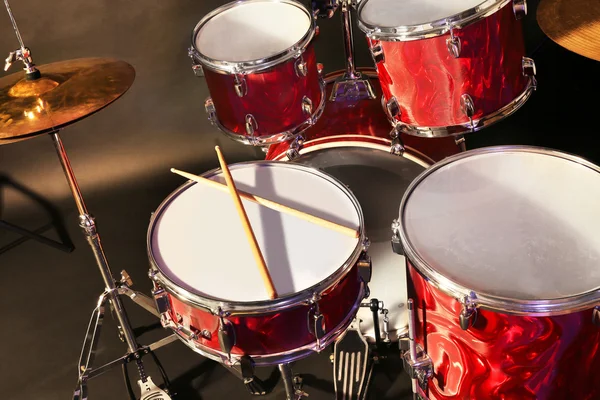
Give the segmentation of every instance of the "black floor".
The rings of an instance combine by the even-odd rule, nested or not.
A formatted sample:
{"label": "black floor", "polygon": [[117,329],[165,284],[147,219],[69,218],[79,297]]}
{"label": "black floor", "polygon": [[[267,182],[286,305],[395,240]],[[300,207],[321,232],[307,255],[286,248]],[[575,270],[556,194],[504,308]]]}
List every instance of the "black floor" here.
{"label": "black floor", "polygon": [[[63,134],[91,213],[96,216],[107,254],[115,275],[125,268],[135,281],[134,289],[149,293],[146,235],[150,214],[166,196],[183,181],[167,172],[170,166],[197,172],[206,171],[216,165],[211,149],[216,142],[222,143],[232,162],[261,157],[261,153],[224,139],[206,123],[201,104],[206,94],[203,83],[178,75],[182,71],[191,74],[181,48],[177,48],[177,59],[166,61],[171,55],[167,48],[155,53],[148,43],[135,51],[138,85],[120,101],[88,121],[83,121]],[[77,214],[48,139],[41,138],[0,148],[0,163],[2,173],[49,199],[63,217],[76,251],[65,253],[30,240],[0,254],[0,302],[3,316],[0,331],[0,378],[3,398],[14,400],[47,399],[69,399],[76,380],[78,357],[89,315],[103,286],[92,255],[77,226]],[[554,148],[578,154],[600,164],[599,129],[597,123],[600,106],[600,64],[573,54],[548,41],[542,41],[538,31],[529,37],[528,46],[537,65],[539,89],[522,109],[505,121],[467,138],[468,148],[499,144],[529,144]],[[157,351],[180,399],[250,399],[244,386],[220,366],[203,358],[178,342]],[[222,2],[210,1],[199,6],[191,2],[183,2],[179,10],[153,5],[163,15],[145,15],[149,11],[132,12],[133,6],[121,6],[143,31],[135,39],[151,33],[155,39],[182,37],[178,45],[184,46],[193,25],[204,13]],[[328,352],[297,362],[294,371],[303,375],[311,400],[331,399],[333,391],[331,366]],[[32,230],[49,223],[49,218],[33,201],[7,190],[2,217]],[[372,397],[378,399],[400,399],[409,397],[410,387],[406,377],[396,364],[378,369],[371,386]],[[127,399],[120,370],[115,369],[89,382],[90,399]],[[140,334],[140,342],[147,344],[167,334],[154,317],[125,299],[132,323]],[[107,314],[98,351],[97,365],[122,355],[126,347],[118,340],[113,320]],[[76,56],[113,55],[127,59],[127,50],[114,44],[119,41],[113,37],[111,41],[116,50],[104,46],[101,54],[79,51]],[[329,54],[326,44],[318,49],[330,71],[343,66],[338,53]],[[322,37],[330,32],[336,42],[329,47],[339,48],[337,25],[328,21],[322,24]],[[154,28],[163,17],[167,23],[164,31],[152,32],[145,27],[143,17],[150,17]],[[20,237],[0,229],[0,247],[8,245]],[[283,387],[280,383],[268,399],[283,398]],[[371,65],[363,49],[359,50],[359,65]],[[151,375],[159,382],[158,375],[149,359],[146,364]],[[48,45],[41,32],[36,32],[37,43]],[[148,61],[138,54],[145,51],[154,56]],[[264,369],[260,374],[266,378],[273,371]],[[80,38],[70,38],[78,47]],[[182,64],[170,71],[166,66]],[[133,49],[135,40],[127,39]],[[103,9],[101,15],[113,15]],[[4,25],[1,32],[11,32]],[[60,58],[76,58],[67,54]]]}

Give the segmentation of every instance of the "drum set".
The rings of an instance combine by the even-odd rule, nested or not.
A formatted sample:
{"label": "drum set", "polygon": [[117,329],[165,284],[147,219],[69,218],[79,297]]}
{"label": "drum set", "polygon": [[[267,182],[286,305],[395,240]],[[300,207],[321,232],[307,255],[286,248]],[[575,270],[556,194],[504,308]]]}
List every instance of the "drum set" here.
{"label": "drum set", "polygon": [[[536,88],[535,62],[526,56],[521,23],[527,12],[526,0],[399,1],[395,0],[313,0],[310,9],[295,0],[245,0],[229,3],[210,12],[194,27],[189,53],[195,75],[203,77],[211,95],[204,104],[209,120],[232,140],[264,149],[265,160],[226,165],[219,152],[221,167],[198,176],[173,169],[188,180],[161,203],[151,217],[147,240],[152,297],[133,291],[126,271],[115,281],[103,251],[94,218],[89,214],[57,131],[111,103],[128,90],[136,75],[130,65],[113,59],[81,59],[37,67],[23,43],[6,1],[21,47],[7,58],[7,66],[20,59],[26,73],[0,78],[1,96],[7,100],[0,108],[1,141],[8,143],[48,132],[52,138],[80,214],[80,223],[106,285],[92,314],[81,355],[74,399],[87,399],[87,380],[115,366],[137,363],[143,400],[169,399],[168,378],[161,388],[146,374],[141,358],[178,339],[194,351],[219,363],[240,378],[252,395],[265,395],[270,389],[254,375],[257,367],[278,366],[289,400],[306,397],[301,378],[293,374],[291,364],[316,352],[332,350],[332,374],[337,400],[365,399],[377,360],[397,354],[411,379],[414,399],[591,399],[600,397],[600,381],[588,378],[599,367],[600,315],[599,227],[600,167],[581,158],[554,150],[523,146],[503,146],[466,151],[465,137],[513,114],[527,101]],[[326,74],[315,53],[319,18],[331,18],[340,11],[347,69]],[[172,335],[147,347],[137,343],[120,298],[123,294],[156,316]],[[128,349],[123,357],[95,369],[93,359],[106,304],[111,306]],[[353,14],[375,62],[372,67],[357,68],[354,61]],[[62,100],[81,95],[87,91],[85,106]]]}

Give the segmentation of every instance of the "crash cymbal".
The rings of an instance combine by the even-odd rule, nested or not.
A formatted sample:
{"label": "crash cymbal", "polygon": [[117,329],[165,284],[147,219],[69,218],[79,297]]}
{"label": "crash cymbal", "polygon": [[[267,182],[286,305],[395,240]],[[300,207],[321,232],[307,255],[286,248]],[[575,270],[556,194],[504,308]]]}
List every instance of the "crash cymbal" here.
{"label": "crash cymbal", "polygon": [[16,73],[0,78],[0,144],[5,144],[56,130],[92,114],[107,106],[126,92],[134,81],[135,69],[126,62],[108,58],[83,58],[37,66],[43,77],[30,81],[26,80],[23,72]]}
{"label": "crash cymbal", "polygon": [[542,0],[538,7],[537,14],[538,23],[546,35],[558,44],[565,48],[578,54],[595,60],[600,61],[600,0]]}

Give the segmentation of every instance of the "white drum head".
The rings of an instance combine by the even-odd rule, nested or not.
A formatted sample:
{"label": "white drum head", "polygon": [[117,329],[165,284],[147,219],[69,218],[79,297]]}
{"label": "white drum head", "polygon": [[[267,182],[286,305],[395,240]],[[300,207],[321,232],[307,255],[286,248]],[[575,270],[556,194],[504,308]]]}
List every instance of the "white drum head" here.
{"label": "white drum head", "polygon": [[204,56],[217,61],[244,62],[259,60],[275,56],[294,46],[299,41],[309,32],[311,25],[310,15],[302,8],[301,4],[271,0],[252,0],[236,3],[209,19],[201,28],[195,36],[195,48]]}
{"label": "white drum head", "polygon": [[565,158],[558,152],[527,148],[521,150],[501,149],[468,152],[465,156],[440,167],[423,178],[406,198],[402,214],[403,230],[410,247],[430,268],[450,281],[479,295],[521,301],[562,299],[600,290],[600,174],[591,168]]}
{"label": "white drum head", "polygon": [[[176,191],[157,212],[150,233],[151,254],[157,267],[171,281],[180,287],[200,296],[235,302],[255,302],[269,299],[230,193],[200,184],[192,184]],[[280,298],[309,288],[321,282],[343,267],[362,248],[359,240],[289,215],[243,200],[243,204]],[[361,223],[360,209],[354,198],[331,178],[308,168],[284,163],[262,163],[233,164],[230,168],[238,190],[254,194],[358,230]],[[224,183],[224,178],[219,174],[209,178]]]}
{"label": "white drum head", "polygon": [[[396,340],[399,334],[403,334],[406,330],[408,319],[406,311],[407,291],[406,276],[403,257],[393,253],[391,245],[391,221],[397,216],[397,207],[407,187],[425,168],[408,158],[392,155],[387,152],[370,148],[360,147],[351,147],[330,148],[326,150],[319,150],[304,154],[292,161],[318,168],[342,181],[352,191],[359,201],[364,214],[366,235],[371,242],[368,252],[372,262],[372,278],[369,284],[370,298],[381,300],[389,311],[391,339]],[[357,317],[361,320],[360,329],[368,339],[374,339],[374,322],[371,309],[360,307]],[[380,330],[383,330],[383,319],[380,314]]]}
{"label": "white drum head", "polygon": [[365,3],[361,10],[359,18],[362,22],[372,26],[386,28],[416,26],[438,21],[457,15],[474,8],[487,0],[378,0],[363,0]]}

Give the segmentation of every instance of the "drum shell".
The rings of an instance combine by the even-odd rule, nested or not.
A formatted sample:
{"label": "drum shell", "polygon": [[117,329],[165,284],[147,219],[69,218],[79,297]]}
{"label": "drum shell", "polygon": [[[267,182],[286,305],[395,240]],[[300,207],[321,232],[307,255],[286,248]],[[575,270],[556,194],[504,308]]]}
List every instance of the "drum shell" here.
{"label": "drum shell", "polygon": [[[310,298],[305,301],[270,313],[234,312],[225,318],[225,322],[232,325],[235,337],[235,344],[231,351],[232,356],[250,355],[258,365],[269,365],[292,360],[303,351],[317,350],[316,338],[309,330],[309,315],[313,315],[309,303]],[[200,307],[166,289],[170,307],[168,313],[175,326],[166,326],[178,331],[177,327],[184,327],[186,331],[199,332],[196,338],[183,337],[185,344],[204,355],[224,359],[228,357],[221,349],[218,337],[220,324],[219,317],[208,310],[208,307]],[[326,334],[334,336],[348,325],[356,313],[357,308],[364,295],[363,283],[358,274],[358,268],[355,264],[339,281],[320,293],[321,298],[318,302],[320,313],[324,316]],[[222,311],[229,312],[225,305]],[[268,357],[269,361],[264,361],[260,359]]]}
{"label": "drum shell", "polygon": [[[299,73],[296,65],[301,58],[292,58],[266,70],[237,75],[213,70],[205,66],[204,72],[208,89],[215,108],[216,118],[224,128],[250,142],[257,140],[264,144],[274,143],[281,140],[279,137],[272,137],[297,128],[311,118],[311,114],[315,113],[322,101],[322,80],[318,71],[313,41],[311,42],[300,56],[306,64],[306,77]],[[253,135],[248,134],[246,127],[248,114],[252,116],[256,122]],[[303,100],[306,96],[312,103],[312,110],[309,114],[303,110]],[[236,76],[238,81],[243,78],[242,90],[246,92],[241,98],[236,91]]]}
{"label": "drum shell", "polygon": [[[327,100],[323,113],[316,123],[302,134],[304,138],[304,148],[327,142],[340,142],[344,140],[342,136],[351,135],[350,141],[362,141],[366,144],[391,146],[390,134],[391,128],[381,107],[382,90],[374,68],[359,68],[363,78],[368,78],[375,95],[375,99],[337,99],[333,101]],[[437,138],[421,138],[401,133],[401,138],[404,144],[420,152],[435,162],[459,152],[459,148],[455,143],[454,139],[449,137]],[[285,157],[291,143],[287,141],[271,145],[266,156],[266,160],[280,160]],[[335,80],[343,75],[344,71],[336,71],[326,75],[325,80],[327,84],[326,91],[328,100],[331,94]]]}
{"label": "drum shell", "polygon": [[473,120],[478,120],[496,112],[513,103],[527,90],[529,80],[523,73],[522,58],[526,55],[521,22],[514,15],[512,1],[500,10],[463,28],[453,30],[454,36],[460,39],[461,47],[460,55],[457,59],[449,53],[447,41],[452,37],[450,33],[430,38],[404,41],[388,41],[367,39],[371,48],[379,44],[383,50],[384,60],[376,65],[386,104],[394,96],[400,108],[400,114],[394,119],[405,124],[418,127],[450,127],[467,124],[470,120],[461,107],[461,96],[467,94],[472,98],[474,106]]}
{"label": "drum shell", "polygon": [[408,295],[414,300],[416,319],[416,340],[433,361],[433,376],[429,382],[429,399],[514,399],[525,400],[594,399],[600,397],[600,380],[591,378],[589,373],[600,368],[599,346],[600,340],[600,328],[592,323],[592,309],[554,316],[533,316],[511,315],[478,307],[476,321],[467,331],[460,328],[459,320],[462,304],[435,286],[427,279],[407,259]]}

